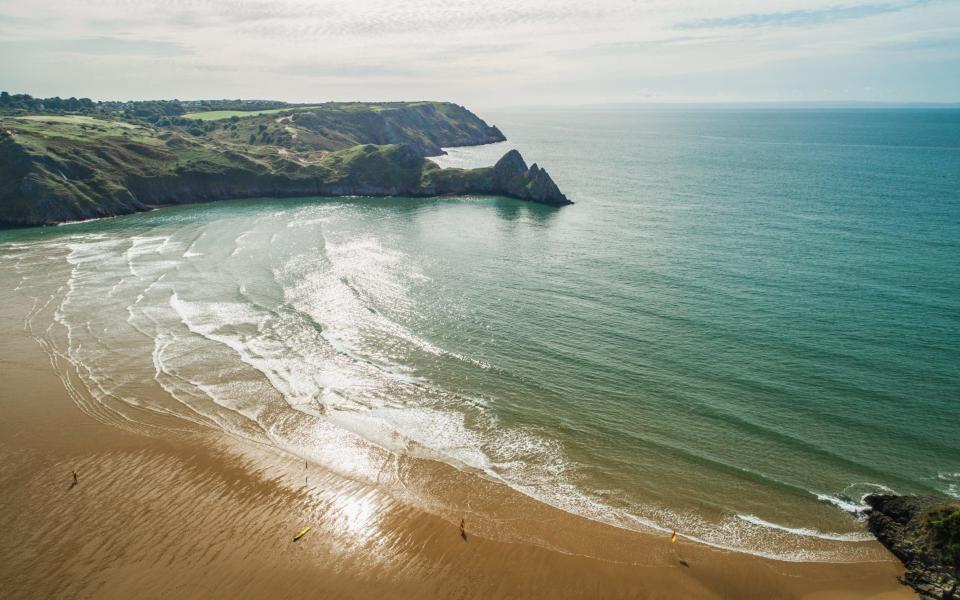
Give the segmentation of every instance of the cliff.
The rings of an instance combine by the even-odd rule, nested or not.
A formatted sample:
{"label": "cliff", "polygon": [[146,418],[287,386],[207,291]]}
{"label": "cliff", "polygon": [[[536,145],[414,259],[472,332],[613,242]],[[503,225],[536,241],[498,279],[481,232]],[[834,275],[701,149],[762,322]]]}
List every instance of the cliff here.
{"label": "cliff", "polygon": [[[496,127],[492,127],[464,107],[449,103],[427,102],[393,103],[372,105],[331,103],[316,109],[292,112],[289,118],[280,122],[284,124],[283,132],[289,135],[289,147],[296,149],[338,149],[359,144],[407,144],[424,157],[444,154],[442,147],[472,146],[498,142],[506,139]],[[258,128],[260,123],[254,121]]]}
{"label": "cliff", "polygon": [[960,502],[946,502],[941,498],[916,496],[871,495],[864,499],[870,507],[868,514],[868,527],[881,543],[891,551],[907,568],[903,582],[913,588],[925,600],[945,600],[959,597],[960,587]]}
{"label": "cliff", "polygon": [[369,105],[334,105],[285,113],[225,119],[220,123],[165,128],[121,120],[79,116],[38,116],[0,119],[0,225],[40,225],[137,212],[154,206],[250,197],[336,196],[343,195],[394,196],[423,196],[457,194],[493,194],[558,206],[570,203],[545,171],[534,165],[529,169],[517,151],[508,152],[495,166],[478,169],[442,169],[424,157],[441,152],[443,146],[487,143],[504,139],[501,133],[461,107],[442,103],[404,103]]}
{"label": "cliff", "polygon": [[429,195],[480,193],[504,195],[510,197],[555,206],[573,204],[559,189],[545,170],[541,169],[535,164],[528,168],[518,151],[510,150],[492,167],[469,170],[453,169],[443,169],[427,170],[425,179],[422,183],[422,193]]}

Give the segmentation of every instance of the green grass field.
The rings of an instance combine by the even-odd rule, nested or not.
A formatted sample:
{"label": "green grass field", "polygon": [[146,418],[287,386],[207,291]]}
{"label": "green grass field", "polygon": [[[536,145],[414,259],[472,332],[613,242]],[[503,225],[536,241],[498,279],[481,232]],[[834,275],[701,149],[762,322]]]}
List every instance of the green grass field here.
{"label": "green grass field", "polygon": [[110,120],[81,115],[29,115],[13,117],[0,117],[0,128],[9,128],[33,138],[35,143],[45,139],[66,138],[78,141],[82,141],[107,137],[124,137],[129,140],[154,145],[163,144],[163,141],[157,138],[152,131],[138,125],[117,120]]}
{"label": "green grass field", "polygon": [[29,115],[25,116],[12,117],[19,120],[37,121],[51,123],[61,123],[81,125],[93,125],[105,127],[120,127],[130,129],[136,129],[137,125],[120,121],[108,120],[82,115]]}
{"label": "green grass field", "polygon": [[204,121],[225,119],[234,116],[241,117],[248,117],[266,114],[271,114],[316,108],[316,106],[296,106],[284,108],[253,111],[226,110],[199,112],[188,113],[183,115],[183,118],[204,120]]}

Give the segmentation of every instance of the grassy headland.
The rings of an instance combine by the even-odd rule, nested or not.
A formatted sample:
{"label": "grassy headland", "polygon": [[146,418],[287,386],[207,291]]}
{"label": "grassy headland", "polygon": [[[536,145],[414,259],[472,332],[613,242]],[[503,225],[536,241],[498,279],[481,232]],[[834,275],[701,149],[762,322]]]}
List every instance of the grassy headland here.
{"label": "grassy headland", "polygon": [[[257,116],[267,114],[275,114],[283,112],[291,112],[297,109],[287,108],[274,108],[276,109],[254,110],[217,110],[190,112],[183,115],[183,119],[193,119],[206,121],[211,120],[218,120],[233,117],[244,118],[242,117]],[[316,108],[316,106],[311,106],[303,108]]]}
{"label": "grassy headland", "polygon": [[51,103],[18,101],[7,93],[0,100],[0,225],[37,225],[135,212],[157,205],[262,196],[397,195],[415,196],[488,192],[557,205],[569,203],[543,171],[514,159],[504,160],[498,176],[493,168],[471,170],[441,169],[424,157],[443,153],[442,147],[484,144],[504,140],[502,133],[460,105],[438,102],[344,103],[274,106],[264,100],[249,108],[206,102],[198,112],[188,113],[179,101],[89,104],[76,100],[83,108],[71,113],[47,108]]}

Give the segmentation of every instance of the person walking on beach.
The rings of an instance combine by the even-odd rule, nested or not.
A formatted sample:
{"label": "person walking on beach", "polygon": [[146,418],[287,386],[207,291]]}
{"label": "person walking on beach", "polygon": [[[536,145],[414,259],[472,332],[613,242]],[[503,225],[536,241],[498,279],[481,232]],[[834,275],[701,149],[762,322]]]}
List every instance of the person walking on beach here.
{"label": "person walking on beach", "polygon": [[467,535],[465,531],[465,519],[461,518],[460,529],[460,534],[464,541],[467,541]]}
{"label": "person walking on beach", "polygon": [[71,488],[77,485],[78,485],[78,475],[76,471],[72,469],[72,479]]}

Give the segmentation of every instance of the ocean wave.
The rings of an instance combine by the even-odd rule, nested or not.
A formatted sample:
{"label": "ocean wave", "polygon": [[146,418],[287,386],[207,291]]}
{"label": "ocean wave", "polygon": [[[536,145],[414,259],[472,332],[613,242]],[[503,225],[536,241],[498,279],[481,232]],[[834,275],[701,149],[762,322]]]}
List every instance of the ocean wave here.
{"label": "ocean wave", "polygon": [[742,520],[756,525],[786,532],[795,535],[833,541],[847,541],[851,542],[868,541],[875,539],[867,533],[836,533],[822,532],[818,530],[809,528],[792,528],[767,521],[753,515],[747,515],[737,514],[736,517]]}
{"label": "ocean wave", "polygon": [[[567,481],[558,479],[546,486],[533,486],[504,481],[514,489],[548,505],[591,520],[616,527],[667,536],[674,532],[684,539],[722,550],[743,553],[769,559],[794,562],[856,561],[869,554],[859,543],[870,541],[869,536],[856,534],[824,534],[820,536],[809,535],[813,530],[794,530],[752,522],[737,515],[717,521],[708,520],[692,511],[680,512],[672,508],[653,505],[636,506],[631,508],[616,508],[585,490]],[[839,539],[824,537],[829,535],[850,536]],[[803,540],[816,540],[813,546]]]}
{"label": "ocean wave", "polygon": [[941,491],[955,499],[960,499],[960,472],[939,472],[936,479],[942,484]]}
{"label": "ocean wave", "polygon": [[878,493],[893,494],[897,493],[894,489],[882,484],[867,482],[857,482],[849,485],[837,494],[831,494],[816,492],[811,492],[819,501],[827,503],[854,515],[861,515],[870,508],[864,501],[867,496]]}
{"label": "ocean wave", "polygon": [[834,495],[815,493],[818,500],[832,505],[846,512],[853,514],[858,514],[862,513],[870,507],[861,500],[859,502],[845,497],[840,497]]}

